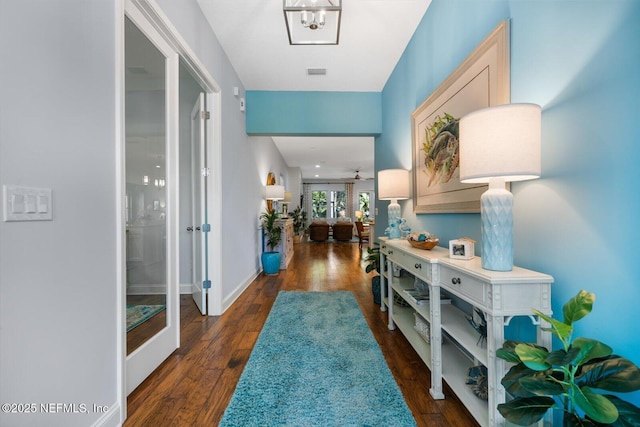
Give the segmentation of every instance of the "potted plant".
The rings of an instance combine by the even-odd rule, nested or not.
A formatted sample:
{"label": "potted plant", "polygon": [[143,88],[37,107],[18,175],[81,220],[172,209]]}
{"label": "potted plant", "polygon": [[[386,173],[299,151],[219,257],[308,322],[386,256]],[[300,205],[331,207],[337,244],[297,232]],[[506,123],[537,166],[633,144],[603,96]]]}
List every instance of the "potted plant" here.
{"label": "potted plant", "polygon": [[502,380],[506,392],[514,398],[498,406],[498,410],[508,421],[520,425],[529,425],[538,421],[551,409],[563,410],[563,426],[640,426],[640,409],[616,396],[597,393],[595,389],[621,393],[640,390],[640,369],[629,360],[613,354],[613,350],[605,344],[589,338],[573,338],[573,324],[591,312],[596,295],[582,290],[563,306],[564,321],[559,321],[534,310],[536,314],[552,326],[547,329],[562,342],[562,349],[550,352],[545,348],[534,344],[506,341],[496,355],[509,362],[515,363]]}
{"label": "potted plant", "polygon": [[[367,254],[365,260],[366,264],[367,263],[365,271],[369,273],[375,270],[378,273],[380,273],[380,250],[379,243],[376,242],[374,247],[367,247]],[[380,278],[379,274],[372,277],[372,291],[373,295],[374,303],[380,305],[381,301]]]}
{"label": "potted plant", "polygon": [[305,228],[307,219],[307,215],[305,211],[301,207],[297,207],[291,214],[293,220],[294,234],[299,242],[301,236],[304,232]]}
{"label": "potted plant", "polygon": [[264,274],[278,274],[280,269],[281,255],[280,253],[274,250],[281,240],[282,229],[276,221],[279,219],[276,210],[270,209],[261,214],[262,224],[266,241],[266,246],[271,250],[262,253],[261,257]]}

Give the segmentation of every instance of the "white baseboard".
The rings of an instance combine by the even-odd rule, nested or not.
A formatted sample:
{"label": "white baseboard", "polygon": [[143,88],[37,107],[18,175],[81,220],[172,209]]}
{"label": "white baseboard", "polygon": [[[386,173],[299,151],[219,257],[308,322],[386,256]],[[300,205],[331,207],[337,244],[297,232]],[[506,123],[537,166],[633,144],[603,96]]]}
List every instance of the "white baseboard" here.
{"label": "white baseboard", "polygon": [[222,303],[222,312],[224,313],[235,301],[249,286],[257,277],[261,274],[262,270],[258,270],[257,272],[251,275],[236,287],[227,297],[223,299]]}
{"label": "white baseboard", "polygon": [[192,293],[191,286],[193,286],[189,283],[181,283],[180,286],[180,294],[190,294]]}
{"label": "white baseboard", "polygon": [[[96,422],[92,424],[92,427],[116,427],[121,426],[121,407],[117,402],[110,406]],[[92,407],[87,409],[92,410]]]}

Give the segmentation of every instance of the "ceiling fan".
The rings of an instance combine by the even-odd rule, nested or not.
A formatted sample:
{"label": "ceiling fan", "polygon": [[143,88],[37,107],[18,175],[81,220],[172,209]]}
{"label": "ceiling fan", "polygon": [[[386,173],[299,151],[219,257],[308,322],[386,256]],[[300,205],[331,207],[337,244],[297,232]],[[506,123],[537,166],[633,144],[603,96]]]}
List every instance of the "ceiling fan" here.
{"label": "ceiling fan", "polygon": [[353,177],[348,177],[343,179],[350,180],[357,180],[355,181],[364,180],[371,180],[374,178],[366,178],[362,177],[359,173],[359,170],[355,170],[355,176]]}

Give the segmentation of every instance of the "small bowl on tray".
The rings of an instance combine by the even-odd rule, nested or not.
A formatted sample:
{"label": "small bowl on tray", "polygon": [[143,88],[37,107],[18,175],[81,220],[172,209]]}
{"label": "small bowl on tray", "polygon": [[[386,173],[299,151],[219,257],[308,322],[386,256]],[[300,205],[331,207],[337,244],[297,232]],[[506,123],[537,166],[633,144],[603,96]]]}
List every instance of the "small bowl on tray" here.
{"label": "small bowl on tray", "polygon": [[430,250],[439,244],[439,240],[437,237],[427,232],[412,232],[407,238],[407,240],[412,247],[420,249]]}

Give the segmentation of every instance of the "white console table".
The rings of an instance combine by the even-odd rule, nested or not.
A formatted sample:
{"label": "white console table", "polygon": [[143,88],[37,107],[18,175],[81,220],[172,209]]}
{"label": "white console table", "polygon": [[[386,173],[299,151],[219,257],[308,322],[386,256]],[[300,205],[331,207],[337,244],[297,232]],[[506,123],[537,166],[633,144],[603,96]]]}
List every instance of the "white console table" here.
{"label": "white console table", "polygon": [[294,236],[293,219],[289,218],[276,220],[276,223],[282,228],[281,241],[273,250],[281,253],[281,258],[280,269],[286,269],[292,259],[294,250],[293,241]]}
{"label": "white console table", "polygon": [[[381,267],[387,263],[388,268],[381,276],[381,311],[388,311],[389,329],[399,328],[431,371],[431,395],[436,399],[444,399],[442,383],[443,378],[481,426],[505,426],[505,420],[497,410],[497,404],[505,402],[505,391],[500,382],[507,370],[506,362],[496,356],[496,351],[504,343],[504,330],[513,316],[529,316],[537,326],[537,343],[551,349],[551,334],[542,330],[539,318],[533,316],[532,308],[551,316],[551,285],[554,277],[515,266],[511,272],[496,272],[483,269],[479,256],[469,260],[450,259],[448,249],[437,247],[431,250],[414,249],[406,240],[381,238]],[[463,311],[454,304],[441,305],[441,298],[443,294],[466,302],[484,312],[487,324],[487,335],[486,346],[478,346],[480,335],[468,322]],[[472,364],[481,364],[488,368],[488,400],[479,399],[465,383],[468,369]],[[391,274],[395,264],[419,279],[427,283],[430,295],[429,304],[417,304],[403,291],[414,287],[414,279],[410,277],[395,277]],[[414,328],[416,313],[430,325],[430,343],[423,339]],[[393,290],[409,304],[407,308],[393,303]]]}

